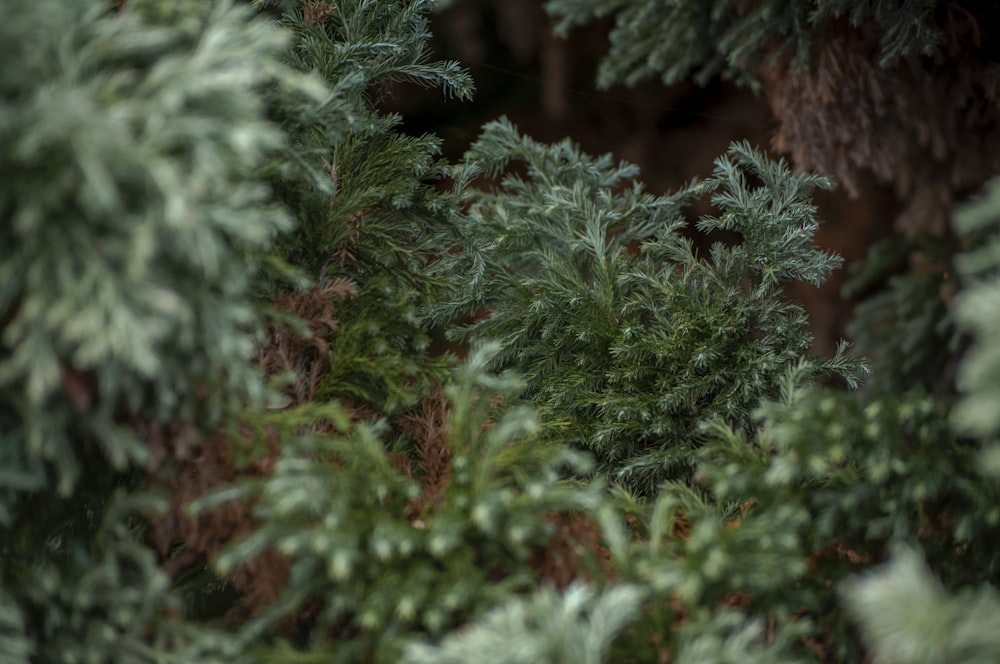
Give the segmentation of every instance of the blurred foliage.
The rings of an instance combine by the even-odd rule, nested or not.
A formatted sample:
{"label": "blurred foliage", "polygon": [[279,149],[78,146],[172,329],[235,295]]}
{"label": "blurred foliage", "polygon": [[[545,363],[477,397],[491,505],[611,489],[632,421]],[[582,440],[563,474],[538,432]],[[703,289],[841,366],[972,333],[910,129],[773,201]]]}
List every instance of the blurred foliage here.
{"label": "blurred foliage", "polygon": [[[202,509],[222,500],[240,499],[252,502],[260,527],[220,556],[217,563],[223,572],[252,559],[266,547],[272,547],[290,560],[289,582],[278,601],[241,629],[248,642],[283,618],[298,614],[300,640],[313,647],[330,647],[331,656],[348,661],[398,661],[399,640],[423,633],[436,639],[509,595],[533,588],[540,580],[531,567],[533,553],[548,546],[556,527],[546,518],[559,511],[591,510],[601,499],[600,484],[580,486],[560,480],[565,473],[586,471],[585,460],[563,448],[542,444],[536,439],[537,423],[528,409],[512,408],[487,426],[491,400],[519,392],[519,382],[508,376],[485,374],[488,349],[474,353],[447,389],[448,413],[436,457],[442,458],[447,479],[430,498],[389,456],[377,425],[351,424],[343,411],[333,408],[327,415],[345,434],[294,437],[295,428],[316,415],[308,408],[301,413],[286,412],[272,419],[286,442],[270,476],[198,501]],[[339,635],[325,646],[331,631]]]}
{"label": "blurred foliage", "polygon": [[914,54],[933,54],[944,40],[943,29],[933,21],[937,0],[880,0],[872,3],[853,0],[811,0],[806,2],[715,0],[704,2],[687,2],[672,0],[647,0],[639,3],[620,0],[548,0],[545,7],[556,19],[556,32],[565,33],[571,28],[611,15],[615,23],[610,35],[611,47],[598,72],[598,82],[603,88],[622,81],[632,86],[647,77],[660,76],[666,85],[689,79],[703,85],[721,73],[745,84],[755,84],[754,65],[763,60],[776,61],[790,59],[801,68],[813,57],[817,33],[821,33],[825,24],[845,19],[854,30],[871,24],[880,34],[878,59],[882,67]]}
{"label": "blurred foliage", "polygon": [[638,611],[642,593],[638,588],[621,584],[598,595],[585,585],[575,585],[558,594],[550,587],[543,587],[529,597],[511,600],[490,611],[476,626],[449,636],[437,647],[418,644],[408,646],[404,660],[408,664],[462,664],[472,661],[495,664],[534,664],[538,662],[550,662],[554,664],[597,664],[605,660],[609,645],[618,632]]}
{"label": "blurred foliage", "polygon": [[5,625],[0,660],[33,662],[220,661],[224,639],[199,636],[197,626],[173,623],[177,604],[155,554],[141,542],[141,520],[121,505],[146,506],[139,496],[112,502],[121,489],[133,488],[144,464],[155,463],[144,431],[164,427],[209,428],[230,420],[248,405],[265,402],[265,382],[249,361],[263,333],[262,307],[254,293],[271,260],[268,255],[275,234],[292,228],[287,212],[273,203],[257,169],[286,139],[266,117],[265,85],[311,94],[302,78],[277,60],[287,38],[242,8],[226,3],[136,3],[118,14],[101,1],[60,2],[47,0],[26,6],[3,3],[0,121],[0,212],[5,220],[0,235],[0,543],[0,584]]}

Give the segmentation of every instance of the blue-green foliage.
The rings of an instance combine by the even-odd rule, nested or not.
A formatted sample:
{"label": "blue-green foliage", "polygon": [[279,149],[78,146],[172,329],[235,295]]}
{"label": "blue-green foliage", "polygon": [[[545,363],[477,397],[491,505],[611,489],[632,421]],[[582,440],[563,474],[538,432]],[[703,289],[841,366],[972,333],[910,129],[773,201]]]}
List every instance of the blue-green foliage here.
{"label": "blue-green foliage", "polygon": [[790,654],[789,649],[808,632],[797,625],[776,627],[761,619],[749,620],[738,610],[712,612],[703,610],[698,610],[680,634],[674,650],[678,664],[697,664],[708,662],[719,664],[805,664],[815,660],[809,654]]}
{"label": "blue-green foliage", "polygon": [[[988,188],[985,196],[962,209],[956,220],[956,228],[976,244],[974,249],[962,255],[958,261],[958,267],[967,283],[957,305],[957,316],[963,328],[974,336],[975,343],[960,371],[959,386],[964,393],[963,400],[955,410],[955,419],[961,430],[991,444],[994,451],[1000,435],[1000,380],[1000,343],[996,332],[1000,327],[1000,235],[1000,183],[994,181]],[[991,455],[990,467],[994,473],[1000,468],[995,450]]]}
{"label": "blue-green foliage", "polygon": [[[765,402],[757,412],[759,431],[751,438],[720,423],[702,449],[694,485],[669,481],[652,502],[619,493],[617,509],[598,509],[617,582],[644,588],[643,609],[614,640],[607,661],[656,661],[670,652],[671,661],[862,662],[872,652],[894,662],[987,661],[996,652],[994,591],[968,589],[997,578],[996,531],[1000,516],[1000,489],[981,475],[979,451],[951,433],[947,408],[921,393],[881,399],[862,406],[853,395],[801,385],[801,375],[791,370],[783,385],[780,399]],[[959,595],[953,599],[932,576],[905,558],[873,575],[856,578],[903,546],[922,546],[934,574]],[[540,620],[525,631],[534,642],[559,632],[556,621]],[[486,646],[496,634],[481,620],[465,639]],[[859,627],[868,641],[858,639]]]}
{"label": "blue-green foliage", "polygon": [[[4,465],[19,467],[17,490],[48,487],[49,474],[64,497],[79,479],[80,439],[86,439],[115,469],[144,458],[143,446],[128,428],[117,426],[114,415],[122,409],[163,420],[176,417],[212,423],[261,393],[261,383],[247,363],[260,329],[258,310],[250,296],[256,271],[276,232],[290,227],[288,215],[268,202],[267,188],[251,173],[255,163],[282,143],[281,134],[263,118],[263,103],[255,87],[281,75],[273,54],[285,43],[282,35],[263,23],[248,23],[248,11],[219,6],[178,25],[146,24],[139,15],[109,16],[103,2],[41,2],[15,12],[2,29],[4,106],[0,106],[0,165],[5,179],[0,206],[6,219],[0,240],[0,311],[4,311],[0,381],[3,391],[4,451],[18,455]],[[10,520],[10,506],[5,502],[0,513]],[[194,391],[208,393],[195,404]]]}
{"label": "blue-green foliage", "polygon": [[548,587],[543,587],[527,598],[515,598],[493,609],[473,626],[449,636],[438,647],[412,643],[406,648],[404,662],[408,664],[463,664],[473,661],[483,664],[598,664],[605,661],[613,638],[637,613],[644,593],[639,588],[623,584],[612,588],[598,595],[586,585],[576,583],[561,594]]}
{"label": "blue-green foliage", "polygon": [[[129,0],[121,7],[103,0],[0,2],[0,176],[0,659],[4,662],[438,661],[553,662],[639,661],[718,662],[987,661],[996,659],[996,594],[983,582],[996,583],[998,379],[997,187],[958,220],[976,248],[959,263],[965,283],[953,319],[974,341],[959,370],[961,402],[884,386],[860,396],[814,385],[822,374],[855,378],[861,364],[811,357],[804,311],[781,294],[788,281],[820,283],[839,261],[810,245],[818,222],[808,194],[827,180],[791,172],[744,144],[734,144],[707,179],[666,197],[643,192],[633,167],[585,155],[569,142],[546,147],[523,137],[506,121],[490,123],[463,163],[453,168],[440,158],[437,138],[408,136],[376,106],[387,82],[416,82],[467,97],[472,83],[456,64],[429,61],[426,2],[264,0],[254,3],[276,26],[225,0]],[[743,74],[768,51],[804,61],[812,32],[833,16],[880,27],[884,62],[935,48],[929,2],[758,2],[739,15],[733,3],[623,3],[552,1],[567,25],[614,12],[618,25],[603,80]],[[142,539],[161,502],[135,490],[150,468],[167,475],[183,462],[173,444],[204,461],[236,454],[221,476],[238,478],[196,504],[202,516],[236,501],[253,507],[254,523],[222,524],[222,533],[245,533],[216,559],[189,539],[158,556]],[[276,407],[257,366],[270,301],[303,285],[347,284],[309,350],[323,367],[312,401]],[[283,555],[291,570],[278,598],[227,631],[193,616],[163,568],[188,556],[193,575],[219,583],[266,551]],[[911,324],[889,352],[911,376],[939,335],[939,310],[907,305],[942,285],[942,276],[898,280],[886,296]],[[560,591],[544,586],[538,559],[557,543],[589,581]],[[455,340],[487,346],[452,373],[452,357],[430,357],[431,324],[451,328]],[[568,515],[603,533],[601,542],[576,541],[555,520]],[[706,196],[717,211],[687,230],[684,208]],[[418,403],[440,406],[425,429],[405,425]],[[270,343],[303,329],[274,322]],[[215,469],[193,463],[175,486]],[[690,238],[697,231],[718,241],[702,253]],[[856,576],[895,552],[897,560],[878,573]]]}
{"label": "blue-green foliage", "polygon": [[[632,181],[634,167],[584,155],[569,141],[546,147],[521,136],[507,121],[489,124],[466,158],[468,164],[499,180],[496,189],[468,192],[462,250],[448,267],[455,276],[454,301],[436,310],[444,318],[462,314],[477,317],[454,334],[457,339],[487,339],[501,342],[498,364],[516,369],[528,382],[527,396],[540,408],[549,436],[596,453],[601,471],[647,495],[666,478],[687,476],[706,423],[720,417],[743,431],[752,428],[750,413],[762,397],[775,394],[777,382],[790,366],[807,365],[811,376],[833,371],[852,379],[858,367],[838,357],[829,361],[806,357],[811,342],[802,308],[782,297],[781,285],[796,279],[819,285],[839,260],[810,245],[817,223],[808,192],[828,182],[814,175],[793,176],[784,163],[772,163],[745,144],[736,144],[717,163],[713,176],[670,196],[653,197]],[[702,233],[729,232],[734,241],[714,243],[706,256],[699,255],[684,229],[683,204],[709,192],[719,215],[700,218],[696,226]]]}
{"label": "blue-green foliage", "polygon": [[932,22],[938,0],[812,0],[797,2],[766,0],[750,3],[739,0],[712,0],[681,2],[674,0],[548,0],[545,8],[557,18],[556,31],[565,34],[573,26],[586,24],[605,16],[614,16],[610,50],[598,69],[598,82],[603,88],[621,82],[631,85],[658,75],[667,85],[690,79],[703,85],[721,73],[743,84],[756,84],[756,64],[792,60],[799,67],[809,62],[817,33],[836,20],[844,20],[852,29],[875,28],[880,35],[880,64],[887,65],[908,55],[933,53],[944,39],[940,27]]}
{"label": "blue-green foliage", "polygon": [[[861,661],[862,653],[852,635],[852,623],[838,607],[838,585],[865,566],[884,560],[894,544],[921,542],[951,588],[997,576],[994,529],[1000,521],[1000,491],[981,482],[976,451],[951,437],[946,411],[924,395],[882,400],[862,408],[850,396],[827,390],[799,387],[791,374],[779,400],[766,402],[758,412],[760,431],[752,440],[724,425],[716,428],[711,440],[702,449],[696,487],[669,482],[653,504],[632,506],[640,536],[633,542],[623,535],[609,540],[620,544],[612,552],[627,582],[641,583],[663,597],[680,600],[684,609],[709,616],[736,599],[744,619],[807,635],[833,649],[837,662]],[[683,653],[683,640],[704,631],[719,635],[715,629],[691,623],[682,628],[675,646]],[[806,655],[792,642],[788,654]]]}
{"label": "blue-green foliage", "polygon": [[0,465],[0,591],[4,627],[0,660],[41,662],[200,661],[205,650],[165,618],[175,604],[156,556],[141,543],[140,519],[130,511],[105,513],[113,491],[135,484],[131,474],[151,457],[139,428],[213,427],[264,397],[265,386],[251,360],[263,327],[256,291],[275,235],[291,227],[289,216],[271,202],[267,185],[256,172],[262,162],[282,147],[284,136],[266,117],[262,86],[283,86],[307,94],[310,88],[275,57],[286,44],[285,35],[233,3],[129,2],[129,10],[118,14],[103,0],[67,2],[44,0],[29,4],[2,2],[5,20],[0,28],[0,175]]}
{"label": "blue-green foliage", "polygon": [[[615,558],[635,574],[624,579],[646,582],[701,608],[718,606],[725,593],[742,593],[741,611],[749,620],[769,620],[809,634],[834,661],[862,661],[865,652],[887,662],[993,661],[996,657],[997,584],[996,531],[1000,516],[1000,490],[995,481],[996,406],[994,360],[997,301],[995,234],[997,202],[995,185],[982,200],[959,211],[955,227],[975,240],[975,247],[957,260],[966,288],[957,298],[957,321],[975,342],[959,367],[962,400],[954,411],[947,400],[914,393],[900,397],[881,392],[864,406],[846,395],[799,387],[791,374],[780,401],[763,402],[759,433],[751,440],[725,427],[702,450],[698,494],[683,486],[666,486],[644,523],[643,544],[620,548]],[[683,538],[669,537],[679,517],[688,531]],[[960,436],[972,435],[986,444],[986,458],[975,443]],[[891,556],[890,564],[873,572],[859,573]],[[865,635],[863,643],[854,638],[853,625]]]}
{"label": "blue-green foliage", "polygon": [[859,622],[873,655],[886,664],[935,664],[943,662],[962,662],[966,664],[986,664],[997,661],[1000,655],[1000,598],[995,587],[986,585],[976,588],[966,588],[955,594],[948,594],[917,551],[902,548],[894,554],[893,562],[844,585],[845,602]]}

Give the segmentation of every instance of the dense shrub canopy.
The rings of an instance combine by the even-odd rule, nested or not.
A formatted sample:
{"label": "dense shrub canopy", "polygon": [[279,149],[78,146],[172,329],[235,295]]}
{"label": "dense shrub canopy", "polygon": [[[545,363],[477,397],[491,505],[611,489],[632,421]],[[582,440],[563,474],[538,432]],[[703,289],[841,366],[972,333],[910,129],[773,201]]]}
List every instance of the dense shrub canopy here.
{"label": "dense shrub canopy", "polygon": [[[996,62],[988,44],[990,3],[818,0],[804,3],[551,0],[560,30],[613,14],[610,51],[598,75],[603,83],[730,76],[764,92],[780,124],[776,144],[790,162],[738,141],[698,180],[665,195],[646,192],[635,166],[585,154],[573,141],[539,144],[504,118],[487,124],[463,158],[449,164],[436,136],[409,131],[382,103],[400,84],[431,87],[460,100],[472,96],[473,82],[459,64],[432,58],[428,3],[414,0],[124,0],[0,2],[0,415],[0,660],[14,664],[96,662],[748,662],[992,662],[1000,658],[997,539],[1000,522],[998,380],[1000,185],[955,208],[995,173]],[[853,269],[851,289],[869,295],[853,325],[869,362],[843,348],[832,358],[812,354],[806,310],[785,293],[790,283],[821,284],[841,262],[813,242],[821,218],[811,195],[833,184],[816,167],[849,185],[859,178],[883,178],[907,204],[894,236]]]}

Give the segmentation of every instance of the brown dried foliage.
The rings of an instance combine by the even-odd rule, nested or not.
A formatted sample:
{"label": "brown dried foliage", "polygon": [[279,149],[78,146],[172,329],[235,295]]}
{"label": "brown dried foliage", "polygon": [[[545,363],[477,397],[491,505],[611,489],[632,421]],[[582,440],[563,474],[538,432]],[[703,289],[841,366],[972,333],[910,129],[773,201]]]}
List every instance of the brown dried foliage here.
{"label": "brown dried foliage", "polygon": [[872,176],[893,186],[904,207],[895,224],[899,230],[944,233],[951,204],[969,194],[1000,169],[1000,63],[990,47],[998,35],[990,34],[1000,23],[1000,11],[987,2],[967,5],[951,1],[939,12],[938,21],[948,40],[937,56],[904,58],[885,69],[879,66],[881,32],[876,25],[851,26],[845,21],[830,22],[817,37],[812,64],[800,73],[787,64],[767,65],[762,72],[769,103],[780,124],[773,141],[777,150],[790,153],[797,167],[832,173],[855,195],[861,182]]}
{"label": "brown dried foliage", "polygon": [[549,581],[556,587],[562,589],[577,579],[592,579],[596,571],[604,581],[614,581],[615,575],[609,552],[603,545],[600,527],[587,515],[576,513],[556,513],[548,516],[547,520],[555,526],[555,531],[546,547],[537,549],[530,562],[531,566],[541,578]]}
{"label": "brown dried foliage", "polygon": [[[230,502],[195,517],[186,513],[190,503],[212,491],[250,477],[267,477],[280,454],[280,442],[275,432],[264,432],[263,451],[253,455],[253,460],[237,467],[233,455],[262,434],[245,428],[233,435],[222,431],[203,439],[191,422],[172,426],[135,422],[152,451],[149,470],[156,486],[169,492],[170,504],[166,514],[151,520],[150,539],[164,558],[164,567],[171,575],[212,561],[226,545],[254,530],[257,524],[251,503]],[[336,302],[355,294],[354,284],[343,280],[323,283],[306,292],[281,295],[274,306],[305,321],[310,333],[303,336],[283,325],[272,325],[266,343],[258,349],[257,362],[269,376],[292,374],[296,379],[286,389],[286,408],[313,401],[327,369],[328,337],[337,330]],[[452,452],[448,439],[449,404],[443,391],[438,389],[423,398],[420,409],[395,419],[396,427],[417,442],[412,455],[393,453],[392,460],[402,474],[420,479],[424,491],[402,509],[405,517],[415,523],[442,506],[446,488],[451,479]],[[552,520],[557,526],[550,549],[538,553],[535,563],[540,574],[563,586],[582,573],[583,548],[597,550],[598,528],[581,516],[553,515]],[[289,561],[274,550],[266,550],[257,558],[233,571],[228,580],[243,594],[242,601],[225,618],[236,621],[244,619],[277,600],[288,579]],[[369,408],[344,401],[353,420],[372,420],[379,416]],[[292,617],[285,626],[294,632],[296,622],[308,618],[302,614]],[[317,428],[333,427],[328,423],[316,423]]]}
{"label": "brown dried foliage", "polygon": [[417,442],[415,468],[411,466],[406,471],[411,477],[416,469],[424,487],[421,494],[408,505],[404,513],[410,519],[418,519],[427,509],[440,506],[444,500],[443,491],[450,480],[452,453],[447,437],[448,433],[448,418],[450,410],[447,399],[442,390],[438,389],[423,399],[420,411],[405,415],[397,419],[398,426]]}
{"label": "brown dried foliage", "polygon": [[866,553],[860,553],[848,545],[848,543],[842,541],[829,544],[816,551],[806,559],[807,568],[810,574],[815,573],[821,564],[827,561],[847,562],[853,565],[870,565],[872,562],[871,556]]}
{"label": "brown dried foliage", "polygon": [[[252,505],[241,502],[230,502],[197,516],[188,515],[187,509],[192,502],[212,491],[250,477],[268,476],[279,454],[279,442],[275,432],[263,432],[263,449],[244,465],[236,466],[233,455],[262,435],[245,426],[235,434],[219,431],[204,439],[191,422],[168,425],[137,421],[132,424],[147,442],[150,452],[149,472],[154,486],[167,491],[170,501],[166,514],[150,519],[150,540],[165,559],[164,569],[171,574],[212,561],[226,545],[253,531],[256,526]],[[299,317],[306,323],[310,334],[302,335],[278,323],[271,326],[267,343],[259,348],[256,361],[268,376],[292,373],[296,379],[286,389],[286,407],[307,403],[315,396],[327,366],[327,337],[337,329],[335,302],[354,295],[355,287],[349,280],[336,280],[322,283],[307,291],[281,295],[274,301],[276,308]],[[238,620],[275,601],[286,583],[289,561],[275,551],[266,549],[260,556],[236,569],[228,579],[243,595],[242,604],[231,611],[228,618]],[[351,415],[356,418],[369,418],[373,415],[365,408],[352,408]]]}
{"label": "brown dried foliage", "polygon": [[[436,390],[423,399],[421,410],[396,419],[398,426],[417,442],[414,459],[407,475],[420,477],[423,488],[422,493],[405,507],[404,515],[414,523],[444,505],[444,492],[451,479],[452,452],[448,440],[448,420],[450,408],[443,390]],[[529,564],[541,578],[551,581],[556,587],[565,588],[575,579],[592,577],[595,570],[592,564],[596,561],[601,576],[608,581],[614,576],[609,553],[602,543],[600,527],[585,515],[577,513],[552,513],[546,519],[556,527],[546,547],[536,549]]]}
{"label": "brown dried foliage", "polygon": [[336,2],[320,0],[307,0],[304,4],[304,21],[309,25],[316,25],[322,22],[328,18],[336,8]]}
{"label": "brown dried foliage", "polygon": [[[209,492],[234,483],[242,478],[269,475],[279,451],[276,437],[267,440],[267,452],[245,467],[237,468],[232,461],[233,437],[221,431],[201,441],[185,427],[176,432],[165,433],[154,428],[149,433],[151,443],[158,438],[173,458],[171,472],[157,481],[155,485],[168,492],[170,503],[165,515],[151,520],[150,539],[165,559],[164,568],[171,575],[214,559],[222,548],[236,539],[253,531],[256,524],[251,505],[234,501],[194,517],[186,513],[190,503]],[[265,550],[259,557],[235,570],[228,580],[243,594],[243,604],[228,617],[236,619],[276,600],[287,579],[288,561],[274,550]],[[249,437],[253,434],[243,431]]]}
{"label": "brown dried foliage", "polygon": [[307,291],[279,295],[274,304],[278,309],[293,314],[307,323],[310,335],[302,336],[284,327],[272,326],[267,343],[258,349],[256,361],[269,377],[292,373],[296,379],[286,390],[290,405],[309,403],[315,396],[327,367],[326,353],[328,349],[327,337],[337,329],[335,302],[356,295],[356,285],[348,279],[338,279],[322,283]]}

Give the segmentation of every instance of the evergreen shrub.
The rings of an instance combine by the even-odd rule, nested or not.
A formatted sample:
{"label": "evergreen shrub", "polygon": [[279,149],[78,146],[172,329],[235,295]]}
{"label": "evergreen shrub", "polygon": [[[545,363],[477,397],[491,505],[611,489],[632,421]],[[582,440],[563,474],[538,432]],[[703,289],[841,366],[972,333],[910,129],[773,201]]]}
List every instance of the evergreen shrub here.
{"label": "evergreen shrub", "polygon": [[[504,120],[492,121],[458,164],[444,160],[437,136],[407,134],[401,118],[380,109],[395,85],[424,85],[465,100],[474,86],[460,65],[431,57],[428,3],[417,0],[123,0],[0,2],[0,463],[0,660],[14,664],[108,662],[519,662],[985,662],[997,659],[998,393],[998,183],[950,219],[952,205],[995,174],[996,63],[982,40],[996,11],[987,3],[818,0],[803,3],[552,0],[562,28],[614,14],[611,48],[600,81],[730,77],[762,90],[780,122],[777,143],[791,163],[736,142],[704,178],[663,196],[645,191],[633,166],[585,154],[572,141],[541,145]],[[840,260],[812,244],[819,217],[810,194],[832,183],[808,169],[828,171],[847,186],[869,176],[892,182],[901,201],[897,243],[880,245],[853,274],[856,292],[870,293],[854,327],[876,375],[859,391],[869,364],[842,351],[830,359],[811,355],[806,312],[782,290],[790,282],[822,283]],[[712,210],[689,222],[698,201]]]}

